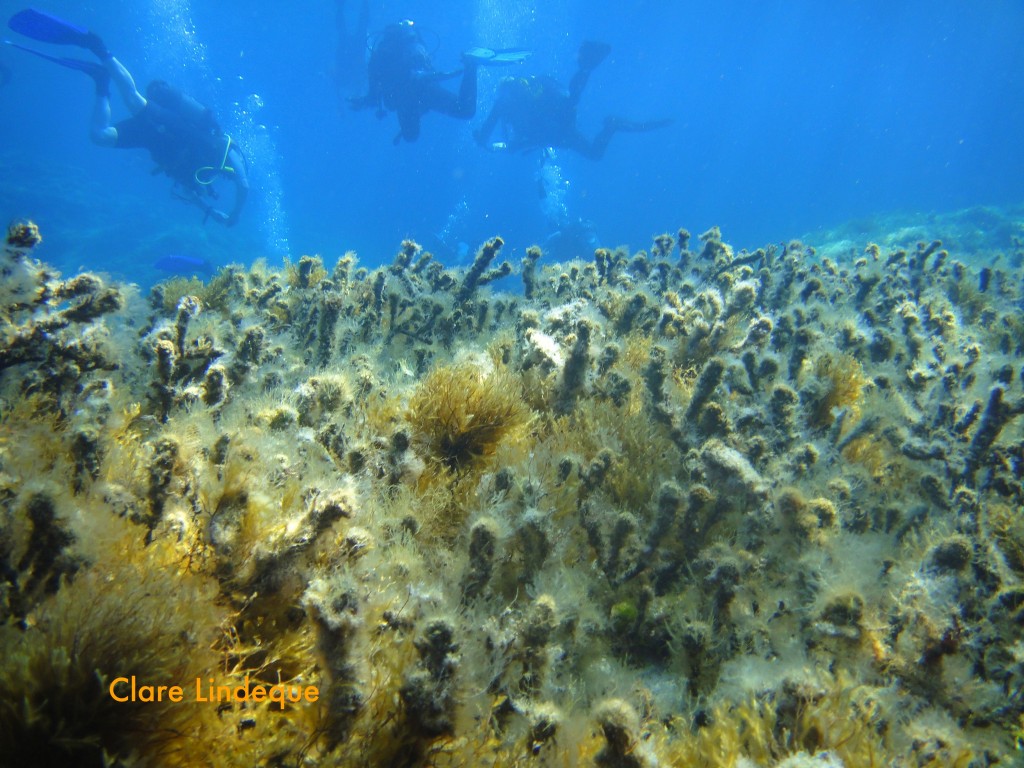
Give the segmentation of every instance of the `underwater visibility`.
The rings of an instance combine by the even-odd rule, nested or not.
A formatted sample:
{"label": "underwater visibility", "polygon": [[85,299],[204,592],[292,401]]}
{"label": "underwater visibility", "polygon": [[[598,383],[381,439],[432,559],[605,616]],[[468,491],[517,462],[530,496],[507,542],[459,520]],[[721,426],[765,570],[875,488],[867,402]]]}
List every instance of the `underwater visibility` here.
{"label": "underwater visibility", "polygon": [[300,6],[179,0],[26,6],[2,0],[1,93],[0,204],[8,219],[0,261],[0,768],[277,767],[916,768],[1014,766],[1024,760],[1024,150],[1024,10],[1008,0],[965,10],[958,2],[745,4],[532,2],[323,0]]}

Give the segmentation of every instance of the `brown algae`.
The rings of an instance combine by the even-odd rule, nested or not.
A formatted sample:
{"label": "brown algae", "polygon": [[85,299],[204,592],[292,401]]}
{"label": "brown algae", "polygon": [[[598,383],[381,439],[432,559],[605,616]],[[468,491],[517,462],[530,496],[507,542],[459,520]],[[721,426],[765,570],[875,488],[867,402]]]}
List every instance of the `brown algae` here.
{"label": "brown algae", "polygon": [[[493,293],[489,284],[514,272],[499,237],[483,245],[467,270],[448,269],[408,240],[388,265],[367,270],[349,253],[332,265],[308,256],[282,269],[228,267],[206,284],[178,279],[157,287],[148,299],[87,273],[66,280],[32,258],[39,231],[27,223],[11,228],[5,248],[0,308],[0,763],[141,766],[840,766],[956,766],[1010,764],[1024,722],[1022,477],[1021,260],[980,270],[934,241],[828,259],[800,243],[737,253],[712,230],[658,235],[649,252],[598,249],[590,260],[548,265],[535,247],[521,261],[524,294]],[[121,702],[109,696],[112,680],[132,677],[153,687],[197,679],[247,694],[208,706],[163,701]],[[317,688],[316,700],[257,701],[246,686]]]}

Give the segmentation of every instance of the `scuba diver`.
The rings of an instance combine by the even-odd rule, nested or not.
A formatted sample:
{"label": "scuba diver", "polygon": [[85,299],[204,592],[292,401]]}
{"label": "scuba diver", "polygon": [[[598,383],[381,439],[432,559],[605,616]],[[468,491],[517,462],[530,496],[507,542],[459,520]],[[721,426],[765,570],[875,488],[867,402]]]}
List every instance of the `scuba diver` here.
{"label": "scuba diver", "polygon": [[[123,149],[146,148],[157,165],[155,172],[162,172],[174,180],[177,197],[200,208],[205,212],[204,222],[210,218],[229,227],[237,223],[248,193],[248,185],[245,158],[229,136],[220,129],[211,110],[162,80],[155,80],[148,85],[145,96],[139,92],[130,72],[108,51],[100,36],[79,26],[29,8],[16,14],[9,21],[10,29],[41,42],[76,46],[91,51],[100,62],[53,56],[15,43],[11,45],[65,67],[86,73],[95,81],[96,95],[90,127],[90,139],[99,146]],[[232,180],[236,189],[231,212],[224,212],[206,201],[217,198],[212,182],[222,176]],[[111,122],[110,86],[112,81],[132,116],[115,123]]]}
{"label": "scuba diver", "polygon": [[[577,108],[580,98],[592,72],[608,55],[611,47],[604,43],[588,41],[582,44],[577,55],[578,68],[567,89],[550,76],[508,77],[501,81],[494,106],[474,136],[479,144],[491,150],[526,151],[531,149],[564,148],[572,150],[590,159],[597,160],[603,156],[613,135],[619,131],[638,132],[654,130],[671,124],[671,119],[637,122],[613,116],[606,117],[602,128],[592,140],[584,136],[577,126]],[[500,122],[504,140],[492,144],[490,137]]]}
{"label": "scuba diver", "polygon": [[520,50],[496,51],[484,48],[474,48],[462,54],[461,80],[457,94],[443,87],[440,82],[460,75],[460,71],[444,72],[435,68],[424,40],[412,21],[405,20],[386,27],[376,38],[368,62],[369,87],[365,96],[348,99],[353,110],[376,108],[377,118],[383,118],[389,112],[396,112],[400,130],[393,140],[396,145],[402,140],[413,142],[419,138],[422,115],[432,111],[463,120],[471,120],[476,110],[478,65],[501,65],[522,62],[529,56],[529,52]]}

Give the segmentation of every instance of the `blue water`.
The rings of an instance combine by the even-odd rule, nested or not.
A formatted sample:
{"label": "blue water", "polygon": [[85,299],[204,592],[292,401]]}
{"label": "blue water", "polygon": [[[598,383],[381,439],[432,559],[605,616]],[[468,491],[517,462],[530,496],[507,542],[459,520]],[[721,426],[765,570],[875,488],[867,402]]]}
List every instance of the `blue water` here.
{"label": "blue water", "polygon": [[[370,31],[408,16],[436,46],[434,62],[441,69],[457,67],[460,51],[474,45],[531,47],[536,53],[516,74],[549,74],[568,82],[581,40],[610,42],[613,54],[594,72],[580,106],[580,126],[593,135],[607,114],[639,119],[672,117],[673,126],[653,133],[617,135],[599,163],[560,150],[542,166],[537,154],[505,156],[488,153],[474,145],[471,133],[490,107],[499,78],[511,70],[482,69],[477,116],[469,123],[437,115],[425,116],[419,142],[393,146],[396,118],[346,110],[338,97],[354,91],[352,72],[337,72],[336,3],[330,0],[277,3],[247,0],[181,0],[78,2],[52,0],[40,8],[97,30],[142,85],[154,77],[172,81],[210,105],[251,156],[253,193],[241,225],[230,230],[202,222],[201,213],[171,198],[169,179],[152,175],[147,153],[94,148],[86,136],[93,91],[89,79],[4,46],[0,57],[11,78],[0,90],[0,217],[36,219],[46,239],[39,255],[66,270],[86,267],[145,282],[153,279],[149,264],[170,253],[190,253],[218,263],[319,253],[329,261],[351,249],[369,266],[391,259],[402,238],[415,238],[453,264],[487,237],[502,234],[512,257],[575,222],[586,221],[602,244],[645,248],[655,234],[683,226],[697,233],[717,223],[728,241],[747,248],[807,235],[854,219],[904,211],[947,211],[975,205],[1008,206],[1024,203],[1024,6],[1018,0],[813,2],[678,2],[547,0],[543,3],[489,1],[371,2]],[[3,19],[24,6],[2,0]],[[114,99],[115,119],[128,115]],[[89,56],[73,48],[52,53]],[[351,25],[358,2],[348,0]]]}

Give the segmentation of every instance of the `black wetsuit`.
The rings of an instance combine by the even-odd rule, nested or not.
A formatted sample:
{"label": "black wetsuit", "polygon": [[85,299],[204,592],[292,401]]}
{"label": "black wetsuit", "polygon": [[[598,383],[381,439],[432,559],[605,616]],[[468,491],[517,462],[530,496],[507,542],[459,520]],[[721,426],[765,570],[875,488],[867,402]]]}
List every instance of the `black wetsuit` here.
{"label": "black wetsuit", "polygon": [[116,123],[117,148],[143,148],[148,150],[159,169],[165,173],[186,189],[198,193],[204,190],[196,177],[197,170],[206,169],[210,180],[220,170],[225,155],[227,136],[210,128],[202,128],[150,99],[140,113]]}
{"label": "black wetsuit", "polygon": [[[592,138],[585,137],[577,126],[577,109],[580,98],[593,70],[611,50],[607,44],[588,41],[582,44],[578,56],[579,67],[566,88],[550,76],[509,77],[501,81],[494,106],[475,135],[481,145],[516,151],[553,147],[570,149],[590,159],[600,159],[604,154],[613,135],[619,131],[648,131],[668,125],[670,120],[639,122],[608,116],[599,132]],[[500,123],[503,135],[503,144],[490,145],[490,137]]]}
{"label": "black wetsuit", "polygon": [[481,129],[482,134],[489,135],[499,121],[502,125],[503,137],[509,149],[515,151],[541,147],[564,147],[573,146],[581,139],[577,127],[577,105],[570,97],[567,89],[553,78],[548,76],[508,77],[501,81],[496,101],[492,110]]}
{"label": "black wetsuit", "polygon": [[501,123],[505,148],[510,151],[524,151],[547,147],[571,149],[590,159],[601,159],[618,125],[607,119],[604,126],[591,140],[583,135],[577,127],[577,106],[584,79],[575,79],[568,89],[550,76],[508,77],[501,82],[494,106],[477,133],[478,141],[486,144],[497,125]]}
{"label": "black wetsuit", "polygon": [[395,141],[402,139],[413,143],[419,136],[422,115],[432,111],[468,121],[475,114],[477,93],[477,67],[470,62],[463,71],[458,93],[453,93],[440,84],[450,76],[435,70],[425,46],[419,36],[410,26],[392,25],[383,32],[372,52],[368,63],[369,91],[365,96],[350,101],[354,109],[376,107],[381,117],[387,111],[396,112],[401,130]]}

